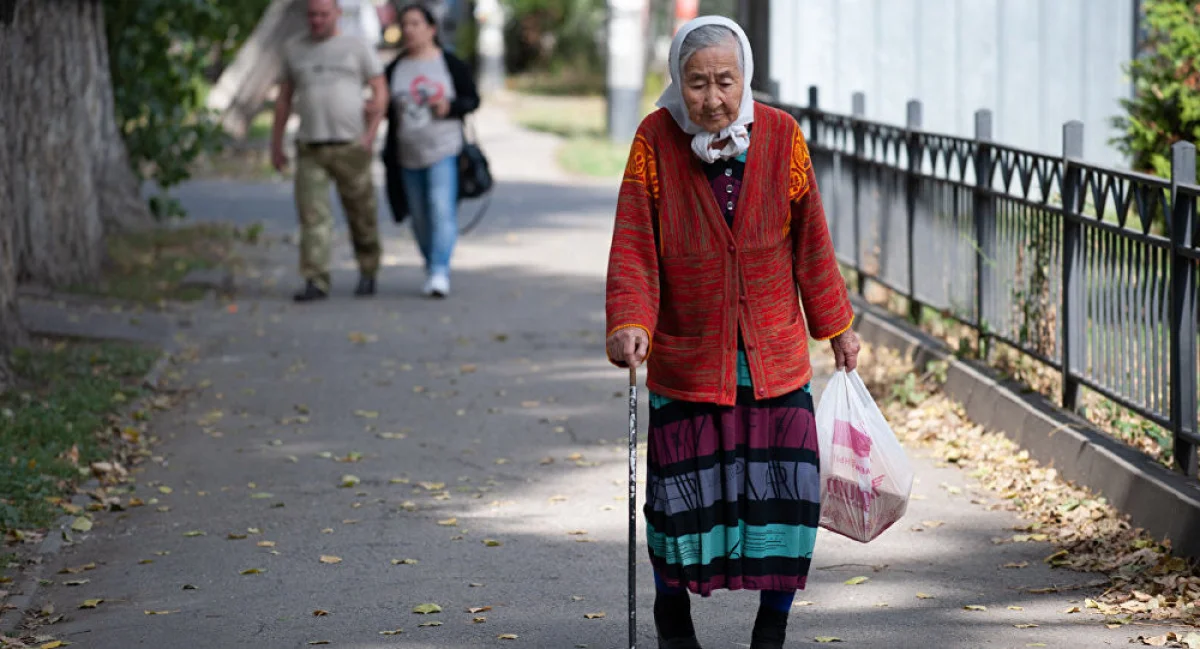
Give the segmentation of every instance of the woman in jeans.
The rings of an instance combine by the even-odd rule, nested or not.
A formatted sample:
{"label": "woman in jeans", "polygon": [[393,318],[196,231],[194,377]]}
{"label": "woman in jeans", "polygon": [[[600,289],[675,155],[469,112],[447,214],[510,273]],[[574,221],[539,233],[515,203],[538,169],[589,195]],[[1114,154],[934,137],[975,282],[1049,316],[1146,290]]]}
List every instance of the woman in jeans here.
{"label": "woman in jeans", "polygon": [[402,9],[398,16],[402,32],[404,51],[385,71],[392,97],[388,111],[388,130],[383,156],[386,167],[389,198],[397,221],[402,221],[405,214],[411,214],[414,234],[425,263],[426,277],[423,294],[433,297],[446,297],[450,290],[449,265],[457,236],[458,156],[463,146],[463,118],[479,106],[479,97],[467,64],[440,47],[435,19],[425,6],[413,4]]}

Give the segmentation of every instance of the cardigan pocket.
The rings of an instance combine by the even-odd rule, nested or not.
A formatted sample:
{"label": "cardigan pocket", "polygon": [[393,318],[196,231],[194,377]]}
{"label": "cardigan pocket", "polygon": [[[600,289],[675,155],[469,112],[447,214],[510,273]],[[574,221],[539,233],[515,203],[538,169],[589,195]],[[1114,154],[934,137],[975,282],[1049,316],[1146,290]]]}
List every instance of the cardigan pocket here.
{"label": "cardigan pocket", "polygon": [[653,350],[648,359],[652,381],[669,389],[683,391],[689,391],[706,362],[711,363],[712,359],[711,354],[706,354],[703,345],[703,338],[698,336],[677,336],[655,331]]}

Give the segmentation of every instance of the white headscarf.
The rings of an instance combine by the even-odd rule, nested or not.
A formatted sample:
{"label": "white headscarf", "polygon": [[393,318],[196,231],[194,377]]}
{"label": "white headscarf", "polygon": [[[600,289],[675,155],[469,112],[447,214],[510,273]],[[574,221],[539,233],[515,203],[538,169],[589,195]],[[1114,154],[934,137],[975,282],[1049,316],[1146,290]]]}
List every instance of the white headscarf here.
{"label": "white headscarf", "polygon": [[[747,36],[736,22],[720,16],[706,16],[694,19],[685,24],[674,37],[670,48],[669,69],[672,80],[655,104],[668,110],[682,130],[693,136],[692,145],[693,153],[706,162],[737,157],[749,148],[749,133],[746,126],[754,120],[754,99],[750,81],[753,75],[753,53]],[[729,28],[736,36],[742,49],[742,69],[744,88],[738,116],[731,124],[717,133],[709,133],[690,119],[681,89],[682,77],[680,50],[687,35],[696,29],[708,25],[719,25]],[[729,138],[729,143],[721,149],[712,149],[710,144]]]}

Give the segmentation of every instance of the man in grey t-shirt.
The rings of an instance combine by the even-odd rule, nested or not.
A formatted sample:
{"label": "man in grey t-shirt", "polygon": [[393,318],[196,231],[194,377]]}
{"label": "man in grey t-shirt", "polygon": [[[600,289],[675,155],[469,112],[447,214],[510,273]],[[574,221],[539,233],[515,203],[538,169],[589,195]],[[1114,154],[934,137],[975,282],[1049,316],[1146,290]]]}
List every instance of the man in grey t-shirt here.
{"label": "man in grey t-shirt", "polygon": [[[297,165],[295,177],[295,198],[300,224],[300,270],[306,282],[304,288],[294,296],[297,302],[306,302],[326,298],[330,289],[330,265],[333,222],[330,189],[331,180],[336,184],[347,219],[360,272],[356,296],[373,295],[381,257],[375,188],[371,177],[372,147],[389,98],[381,62],[364,38],[338,32],[340,10],[336,0],[308,0],[309,33],[284,45],[284,77],[276,103],[272,145],[272,163],[281,172],[287,163],[282,140],[293,106],[301,121],[296,135]],[[370,85],[372,96],[368,103],[363,100],[363,85]]]}

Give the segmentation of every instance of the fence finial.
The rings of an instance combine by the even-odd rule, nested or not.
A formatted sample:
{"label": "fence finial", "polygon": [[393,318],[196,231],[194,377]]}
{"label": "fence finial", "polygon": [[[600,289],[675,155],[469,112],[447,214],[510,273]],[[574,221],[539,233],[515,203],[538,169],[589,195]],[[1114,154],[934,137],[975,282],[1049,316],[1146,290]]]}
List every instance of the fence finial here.
{"label": "fence finial", "polygon": [[1083,155],[1083,133],[1084,125],[1082,121],[1075,120],[1064,123],[1063,130],[1063,156],[1067,158],[1081,158]]}
{"label": "fence finial", "polygon": [[819,88],[815,84],[808,87],[808,97],[809,109],[813,111],[819,110]]}
{"label": "fence finial", "polygon": [[907,102],[906,128],[914,130],[920,130],[922,122],[922,104],[919,100],[913,99]]}
{"label": "fence finial", "polygon": [[860,118],[865,117],[866,112],[865,103],[865,93],[859,91],[852,94],[852,115]]}
{"label": "fence finial", "polygon": [[1197,184],[1196,169],[1196,145],[1187,141],[1180,141],[1172,145],[1172,168],[1171,179],[1173,184]]}
{"label": "fence finial", "polygon": [[993,116],[991,111],[987,109],[980,109],[975,112],[975,139],[983,141],[993,141]]}

